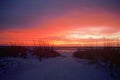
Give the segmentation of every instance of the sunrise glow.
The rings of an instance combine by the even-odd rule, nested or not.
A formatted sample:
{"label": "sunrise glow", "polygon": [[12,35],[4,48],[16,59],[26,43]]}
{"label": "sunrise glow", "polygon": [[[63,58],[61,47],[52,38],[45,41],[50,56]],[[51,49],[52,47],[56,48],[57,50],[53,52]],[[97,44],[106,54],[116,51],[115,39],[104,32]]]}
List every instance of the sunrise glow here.
{"label": "sunrise glow", "polygon": [[[35,2],[31,4],[36,5],[31,7],[35,9],[30,9],[30,14],[28,9],[26,12],[26,8],[19,5],[15,5],[13,4],[14,7],[21,7],[22,10],[19,11],[17,8],[9,7],[8,5],[4,5],[3,8],[3,15],[0,15],[1,16],[3,17],[2,22],[0,25],[0,45],[10,45],[12,41],[14,44],[25,45],[34,45],[33,39],[34,40],[44,40],[49,42],[50,41],[56,45],[76,45],[76,46],[80,45],[84,46],[85,45],[92,46],[96,45],[100,46],[107,41],[108,45],[112,46],[120,43],[120,19],[119,10],[115,10],[111,8],[117,8],[110,4],[104,5],[102,5],[96,2],[83,2],[76,1],[75,0],[75,4],[71,2],[65,3],[62,1],[58,2],[54,1],[52,4],[52,2],[48,3],[48,2],[43,3],[43,4],[47,4],[42,7],[42,14],[39,10],[39,7],[41,10],[41,6]],[[30,6],[29,3],[25,5],[22,6]],[[20,4],[22,3],[18,3],[16,4]],[[80,4],[76,4],[76,3],[78,3]],[[60,5],[65,5],[63,6]]]}

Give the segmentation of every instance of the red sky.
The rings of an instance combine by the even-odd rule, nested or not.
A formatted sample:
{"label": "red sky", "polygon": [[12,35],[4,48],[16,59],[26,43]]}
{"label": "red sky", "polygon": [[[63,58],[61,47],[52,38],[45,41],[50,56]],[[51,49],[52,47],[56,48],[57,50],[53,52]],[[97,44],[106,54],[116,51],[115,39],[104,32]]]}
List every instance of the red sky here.
{"label": "red sky", "polygon": [[42,40],[54,42],[55,45],[96,45],[96,40],[98,45],[103,45],[104,41],[104,37],[105,38],[109,40],[109,45],[116,45],[116,38],[120,39],[120,15],[116,12],[111,11],[113,10],[107,10],[101,7],[93,7],[93,5],[90,9],[89,6],[85,7],[84,8],[84,9],[73,8],[66,8],[68,9],[64,11],[60,11],[63,13],[54,14],[51,14],[55,12],[50,12],[50,15],[49,13],[43,14],[42,19],[40,18],[42,17],[36,17],[36,14],[32,15],[32,19],[28,20],[26,20],[27,24],[28,25],[24,25],[24,26],[20,24],[14,25],[8,24],[6,25],[10,27],[9,28],[5,28],[0,30],[0,44],[2,45],[6,45],[13,41],[15,43],[25,45],[33,45],[33,40],[35,40],[37,44],[38,42],[38,40]]}

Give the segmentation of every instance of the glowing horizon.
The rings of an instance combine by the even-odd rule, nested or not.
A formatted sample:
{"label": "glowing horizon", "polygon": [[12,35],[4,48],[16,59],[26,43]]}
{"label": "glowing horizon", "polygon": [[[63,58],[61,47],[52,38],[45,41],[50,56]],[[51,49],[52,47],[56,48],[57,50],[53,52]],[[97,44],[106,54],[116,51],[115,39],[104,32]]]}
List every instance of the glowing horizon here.
{"label": "glowing horizon", "polygon": [[[20,45],[34,45],[33,40],[43,40],[50,42],[55,45],[58,46],[80,46],[93,46],[97,45],[100,46],[104,46],[104,43],[107,43],[107,45],[112,46],[117,46],[120,42],[120,11],[118,2],[114,1],[102,0],[98,0],[98,2],[94,0],[89,1],[89,0],[84,1],[84,0],[64,1],[54,1],[56,0],[51,1],[43,0],[37,1],[22,0],[15,3],[14,4],[14,0],[9,2],[13,5],[9,6],[7,2],[2,1],[3,5],[1,5],[2,14],[0,14],[1,19],[0,20],[0,45],[9,45],[12,43],[10,42],[15,42]],[[105,39],[107,40],[105,42],[104,38]]]}

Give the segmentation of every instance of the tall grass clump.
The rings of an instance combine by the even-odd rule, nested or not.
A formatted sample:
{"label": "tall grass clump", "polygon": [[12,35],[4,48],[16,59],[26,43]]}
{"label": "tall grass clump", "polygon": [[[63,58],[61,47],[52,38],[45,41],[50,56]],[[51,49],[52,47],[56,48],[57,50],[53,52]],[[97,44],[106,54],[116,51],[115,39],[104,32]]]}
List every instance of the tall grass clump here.
{"label": "tall grass clump", "polygon": [[25,59],[27,52],[27,48],[23,46],[12,45],[10,46],[4,46],[0,47],[0,55],[1,59],[3,57],[24,57]]}
{"label": "tall grass clump", "polygon": [[101,46],[87,47],[86,49],[82,50],[82,48],[79,48],[77,51],[73,53],[73,56],[78,58],[92,60],[90,61],[99,62],[97,63],[102,62],[113,65],[120,68],[120,50],[119,41],[117,41],[113,44],[115,45],[110,46],[109,42],[110,43],[111,42],[107,39],[104,39],[104,43],[103,46],[99,47]]}
{"label": "tall grass clump", "polygon": [[[38,43],[36,43],[34,41],[34,45],[35,44],[33,50],[33,55],[35,55],[40,59],[44,58],[55,57],[60,56],[60,55],[56,50],[55,52],[54,46],[53,46],[47,41],[38,41]],[[36,46],[36,44],[37,44],[37,45]]]}

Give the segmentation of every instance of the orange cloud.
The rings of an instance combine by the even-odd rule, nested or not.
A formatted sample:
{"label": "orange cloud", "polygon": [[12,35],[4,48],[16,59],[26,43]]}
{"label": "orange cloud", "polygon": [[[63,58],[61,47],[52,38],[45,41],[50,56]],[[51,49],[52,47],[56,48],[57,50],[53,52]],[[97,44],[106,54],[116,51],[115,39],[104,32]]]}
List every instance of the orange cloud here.
{"label": "orange cloud", "polygon": [[[116,36],[118,39],[120,36],[118,35],[120,31],[120,18],[119,16],[109,12],[101,11],[84,12],[71,10],[72,11],[69,11],[63,15],[59,16],[55,18],[46,19],[44,23],[42,25],[38,23],[40,22],[38,20],[37,26],[29,27],[31,28],[17,29],[13,29],[5,30],[1,31],[0,38],[0,44],[7,44],[11,41],[13,40],[26,42],[28,44],[32,44],[32,40],[36,39],[40,40],[38,39],[54,40],[52,41],[58,40],[54,43],[59,44],[79,44],[79,39],[81,39],[87,37],[88,41],[90,36],[91,37],[95,38],[95,36],[100,38],[104,37],[104,35],[107,35],[107,37],[112,37],[108,35],[111,35]],[[76,40],[78,38],[78,39],[77,43],[76,41],[68,42],[70,38],[74,38],[71,40]],[[72,37],[66,38],[66,36],[70,36],[71,35],[77,35],[77,38],[76,37]],[[86,35],[88,36],[85,36]],[[102,34],[102,37],[101,36]]]}

